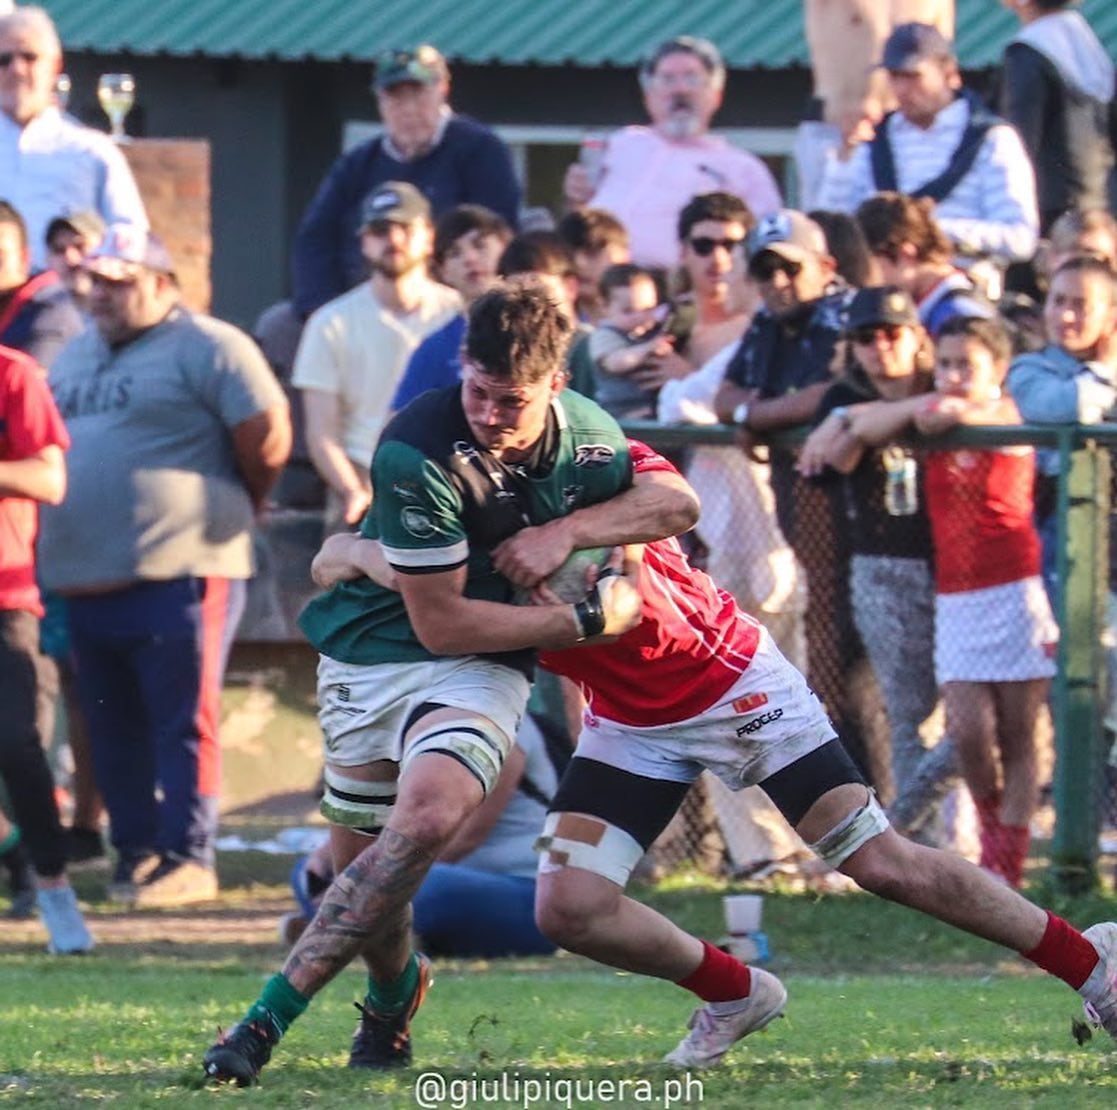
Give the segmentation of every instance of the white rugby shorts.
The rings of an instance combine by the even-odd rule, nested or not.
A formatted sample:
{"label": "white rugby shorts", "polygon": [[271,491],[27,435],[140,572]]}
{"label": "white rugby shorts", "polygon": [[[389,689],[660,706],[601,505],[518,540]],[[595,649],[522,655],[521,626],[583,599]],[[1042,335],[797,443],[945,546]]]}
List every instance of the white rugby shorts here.
{"label": "white rugby shorts", "polygon": [[357,766],[381,760],[402,761],[404,728],[415,709],[428,702],[466,710],[489,719],[504,735],[510,745],[518,730],[530,689],[529,681],[515,669],[474,656],[450,657],[422,662],[367,665],[347,664],[320,654],[318,669],[318,719],[323,735],[326,761],[339,766]]}
{"label": "white rugby shorts", "polygon": [[782,656],[767,630],[762,630],[757,650],[749,667],[718,703],[689,720],[658,726],[631,726],[593,716],[592,703],[586,713],[575,754],[654,780],[693,782],[705,767],[734,791],[758,783],[837,737],[818,699],[800,672]]}

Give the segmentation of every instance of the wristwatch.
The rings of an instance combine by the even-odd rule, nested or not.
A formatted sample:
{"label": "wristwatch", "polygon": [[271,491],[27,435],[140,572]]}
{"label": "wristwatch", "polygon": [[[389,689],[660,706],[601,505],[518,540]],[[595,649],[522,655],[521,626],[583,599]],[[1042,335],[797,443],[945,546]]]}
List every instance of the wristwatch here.
{"label": "wristwatch", "polygon": [[844,406],[839,406],[831,410],[831,415],[836,419],[843,430],[849,431],[851,426],[851,419],[848,407]]}
{"label": "wristwatch", "polygon": [[749,408],[748,402],[741,402],[732,410],[732,420],[735,425],[742,427],[746,424],[748,418]]}

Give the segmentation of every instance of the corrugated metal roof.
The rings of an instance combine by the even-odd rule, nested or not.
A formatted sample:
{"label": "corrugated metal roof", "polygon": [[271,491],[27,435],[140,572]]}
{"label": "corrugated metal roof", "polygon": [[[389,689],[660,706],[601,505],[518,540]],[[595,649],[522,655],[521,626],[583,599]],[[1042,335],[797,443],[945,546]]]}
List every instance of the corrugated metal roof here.
{"label": "corrugated metal roof", "polygon": [[[598,66],[634,66],[653,45],[680,32],[701,35],[717,42],[731,68],[780,68],[807,63],[802,24],[802,0],[432,0],[40,0],[56,19],[64,44],[71,49],[116,53],[335,59],[368,59],[383,49],[430,40],[453,59],[474,63]],[[965,66],[975,68],[996,65],[1017,21],[994,0],[957,0],[959,54]],[[1081,7],[1111,54],[1117,54],[1117,4],[1110,0],[1086,0]]]}

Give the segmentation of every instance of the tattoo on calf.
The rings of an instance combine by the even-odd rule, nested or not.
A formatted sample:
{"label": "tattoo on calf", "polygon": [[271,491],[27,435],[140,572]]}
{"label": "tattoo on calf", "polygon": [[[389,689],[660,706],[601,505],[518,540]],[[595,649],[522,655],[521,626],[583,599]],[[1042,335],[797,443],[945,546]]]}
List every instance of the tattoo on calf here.
{"label": "tattoo on calf", "polygon": [[374,939],[382,928],[393,928],[432,865],[434,857],[430,849],[393,830],[385,829],[334,881],[324,895],[317,914],[291,951],[283,968],[283,974],[299,992],[308,997],[313,996],[355,957],[370,939]]}

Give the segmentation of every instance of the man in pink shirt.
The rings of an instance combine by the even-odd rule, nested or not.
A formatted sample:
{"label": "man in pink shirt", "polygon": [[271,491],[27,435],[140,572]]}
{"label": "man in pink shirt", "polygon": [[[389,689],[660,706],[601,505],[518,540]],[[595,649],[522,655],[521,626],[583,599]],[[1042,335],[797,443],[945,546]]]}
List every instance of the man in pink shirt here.
{"label": "man in pink shirt", "polygon": [[672,267],[678,257],[677,215],[694,195],[716,191],[731,193],[743,199],[758,219],[781,208],[781,196],[772,175],[759,158],[709,133],[710,121],[724,100],[725,68],[717,48],[707,40],[682,35],[660,45],[640,70],[640,81],[651,126],[629,126],[613,134],[608,140],[599,174],[594,175],[586,165],[576,163],[568,167],[564,183],[565,200],[573,208],[589,205],[612,212],[628,229],[633,261],[646,266]]}

